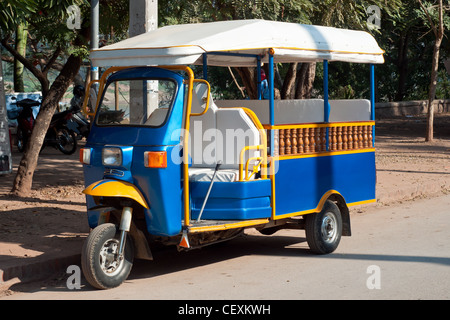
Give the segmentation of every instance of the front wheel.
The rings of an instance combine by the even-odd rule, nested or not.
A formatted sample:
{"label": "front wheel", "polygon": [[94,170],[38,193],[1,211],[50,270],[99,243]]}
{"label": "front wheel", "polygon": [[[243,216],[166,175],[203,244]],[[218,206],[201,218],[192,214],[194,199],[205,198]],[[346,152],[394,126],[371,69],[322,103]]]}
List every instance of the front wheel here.
{"label": "front wheel", "polygon": [[307,242],[312,252],[319,254],[327,254],[335,251],[339,244],[342,233],[342,218],[341,213],[338,207],[334,202],[327,200],[322,210],[318,213],[310,214],[305,217],[306,219],[305,229]]}
{"label": "front wheel", "polygon": [[115,225],[110,223],[106,223],[98,226],[90,233],[84,244],[81,256],[81,261],[83,273],[87,281],[94,287],[100,289],[108,289],[116,287],[123,283],[127,278],[132,268],[134,252],[131,239],[127,239],[124,251],[123,258],[119,258],[119,253],[120,233]]}

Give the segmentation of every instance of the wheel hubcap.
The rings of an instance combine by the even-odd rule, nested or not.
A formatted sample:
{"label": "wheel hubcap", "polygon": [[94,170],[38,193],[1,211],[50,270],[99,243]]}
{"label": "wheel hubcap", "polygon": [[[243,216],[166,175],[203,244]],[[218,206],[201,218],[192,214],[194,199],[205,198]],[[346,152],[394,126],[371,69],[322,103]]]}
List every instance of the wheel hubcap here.
{"label": "wheel hubcap", "polygon": [[104,243],[100,251],[99,259],[100,261],[100,266],[103,272],[109,276],[114,276],[120,270],[121,262],[122,261],[119,257],[118,251],[119,247],[119,241],[116,239],[110,239]]}
{"label": "wheel hubcap", "polygon": [[321,230],[321,234],[324,241],[328,243],[332,243],[336,240],[337,234],[337,222],[336,218],[332,213],[328,212],[329,213],[326,213],[323,220],[322,221]]}

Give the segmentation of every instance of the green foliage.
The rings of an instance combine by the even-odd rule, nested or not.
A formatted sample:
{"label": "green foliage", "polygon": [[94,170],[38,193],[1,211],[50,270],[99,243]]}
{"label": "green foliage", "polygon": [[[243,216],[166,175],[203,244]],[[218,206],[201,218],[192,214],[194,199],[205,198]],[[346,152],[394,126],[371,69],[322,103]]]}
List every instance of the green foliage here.
{"label": "green foliage", "polygon": [[[381,48],[385,50],[385,64],[376,66],[377,96],[379,101],[426,99],[428,90],[434,35],[430,28],[428,19],[416,0],[356,0],[189,0],[158,0],[159,26],[175,24],[244,19],[261,19],[323,25],[352,29],[365,30],[374,34]],[[0,16],[1,38],[14,34],[15,26],[22,21],[28,21],[31,36],[39,41],[41,51],[34,54],[36,58],[45,57],[56,48],[61,47],[65,53],[74,53],[86,58],[88,54],[87,42],[78,30],[69,30],[66,25],[68,5],[76,4],[81,8],[84,27],[89,23],[89,0],[1,0],[0,5]],[[359,65],[334,63],[330,64],[330,95],[335,98],[352,96],[357,97],[368,97],[368,69]],[[100,0],[100,33],[104,35],[108,43],[115,42],[127,37],[129,0]],[[211,68],[209,75],[213,87],[218,88],[224,93],[224,97],[242,98],[227,69]],[[377,31],[369,30],[367,24],[368,17],[367,8],[371,5],[377,5],[381,10],[381,29]],[[442,46],[440,70],[444,70],[442,61],[450,57],[450,43],[449,38],[450,16],[448,11],[444,14],[445,36]],[[437,92],[438,97],[448,96],[448,75],[440,71]],[[436,6],[437,1],[422,1],[433,21],[438,21]],[[322,79],[321,65],[317,64],[315,87],[314,91],[316,96],[321,95]],[[283,78],[286,74],[288,65],[279,64],[278,69]],[[444,1],[448,8],[450,2]]]}
{"label": "green foliage", "polygon": [[[417,0],[403,0],[399,9],[382,21],[382,28],[380,34],[376,36],[381,47],[386,51],[385,55],[386,63],[376,67],[378,89],[378,96],[381,101],[422,100],[427,99],[429,86],[434,39],[434,34],[431,30],[427,17],[421,9]],[[441,48],[440,70],[444,69],[443,61],[450,56],[450,45],[448,37],[444,37],[444,42]],[[429,9],[430,14],[437,22],[437,11]],[[448,23],[450,18],[448,12],[444,17],[444,23]],[[425,7],[429,8],[431,3],[424,2]]]}
{"label": "green foliage", "polygon": [[80,7],[81,11],[81,17],[89,15],[89,1],[85,0],[54,0],[50,1],[46,0],[38,0],[39,8],[36,13],[31,16],[27,19],[32,27],[33,35],[40,40],[50,46],[69,49],[73,45],[75,40],[78,36],[78,31],[69,29],[66,24],[69,17],[68,10],[69,6],[76,5]]}
{"label": "green foliage", "polygon": [[372,5],[377,5],[382,11],[382,18],[390,16],[398,11],[401,5],[402,0],[393,0],[387,1],[383,0],[365,1],[335,0],[312,0],[315,9],[311,19],[314,24],[330,26],[342,28],[368,30],[367,23],[367,8]]}
{"label": "green foliage", "polygon": [[[190,1],[178,0],[159,0],[158,13],[160,26],[187,23],[196,23],[216,21],[246,19],[261,19],[279,21],[302,23],[311,23],[310,17],[315,10],[313,1],[307,0],[201,0],[194,0]],[[222,98],[227,99],[242,99],[242,95],[236,86],[229,71],[225,68],[210,68],[207,79],[211,82],[212,88],[218,88]],[[279,65],[280,71],[284,74],[287,67]],[[235,76],[240,80],[236,71]]]}
{"label": "green foliage", "polygon": [[69,6],[76,5],[80,7],[82,16],[87,16],[90,4],[88,0],[3,0],[0,4],[0,25],[2,29],[1,37],[3,38],[14,33],[16,25],[24,21],[28,22],[28,28],[30,33],[34,38],[38,39],[43,46],[52,47],[69,48],[77,37],[77,32],[68,28],[66,22],[69,17],[68,10]]}
{"label": "green foliage", "polygon": [[108,44],[122,40],[128,37],[129,17],[129,0],[100,0],[100,7],[101,17],[99,23],[99,33],[104,35],[107,40]]}
{"label": "green foliage", "polygon": [[2,0],[0,3],[0,27],[1,31],[0,36],[4,37],[8,34],[13,33],[16,26],[20,23],[24,21],[27,16],[33,14],[36,10],[38,6],[36,0]]}
{"label": "green foliage", "polygon": [[161,26],[174,24],[189,23],[195,23],[227,20],[250,19],[261,19],[283,21],[301,22],[306,23],[310,22],[309,17],[313,10],[312,2],[308,0],[289,0],[285,1],[275,0],[194,0],[190,1],[178,0],[159,0],[159,17]]}
{"label": "green foliage", "polygon": [[89,49],[86,45],[83,45],[79,46],[74,46],[70,48],[67,50],[67,54],[71,55],[72,54],[83,59],[85,59],[89,58],[89,53],[90,53]]}
{"label": "green foliage", "polygon": [[439,99],[450,99],[450,76],[445,69],[444,69],[439,72],[438,77],[436,93],[436,98]]}
{"label": "green foliage", "polygon": [[[434,24],[437,24],[439,20],[439,16],[437,4],[437,1],[422,1],[423,4],[432,20]],[[417,16],[424,24],[429,30],[431,27],[430,23],[424,11],[420,8],[415,8],[414,11]],[[446,30],[450,30],[450,15],[446,14],[445,13],[443,17],[444,27]],[[447,10],[448,12],[450,9],[450,4],[447,0]],[[446,2],[445,0],[443,2],[444,6],[446,6],[445,2]]]}
{"label": "green foliage", "polygon": [[[161,26],[173,24],[242,19],[262,19],[322,25],[369,31],[367,24],[368,15],[366,11],[370,5],[378,5],[382,12],[382,29],[386,20],[395,15],[401,16],[401,9],[404,1],[397,0],[387,1],[383,0],[367,1],[333,0],[292,0],[288,1],[276,0],[194,0],[190,1],[174,0],[159,0],[159,18]],[[369,77],[362,76],[361,66],[354,66],[335,63],[331,63],[330,68],[330,89],[331,95],[337,98],[351,96],[367,98]],[[213,87],[220,87],[225,90],[224,95],[241,98],[228,72],[222,72],[219,77],[214,74],[219,71],[211,70],[209,74]],[[320,96],[323,80],[320,63],[318,64],[314,92]],[[278,64],[278,70],[283,78],[286,74],[289,66]],[[384,29],[374,34],[378,36],[384,33]],[[356,79],[349,79],[349,74],[353,74]],[[392,70],[382,69],[392,74]],[[364,75],[369,72],[365,70]],[[379,67],[376,72],[380,72]]]}

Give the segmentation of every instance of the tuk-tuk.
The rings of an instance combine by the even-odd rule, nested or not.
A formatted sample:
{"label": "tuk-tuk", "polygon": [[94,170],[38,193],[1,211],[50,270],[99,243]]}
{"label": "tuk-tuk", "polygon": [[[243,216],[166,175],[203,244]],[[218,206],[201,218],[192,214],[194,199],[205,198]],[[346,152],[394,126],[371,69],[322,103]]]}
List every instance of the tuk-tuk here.
{"label": "tuk-tuk", "polygon": [[[374,64],[384,63],[383,52],[369,33],[318,26],[260,20],[239,20],[208,23],[168,26],[91,51],[91,61],[95,67],[109,67],[97,81],[99,90],[93,112],[86,111],[92,118],[92,128],[84,148],[80,149],[80,160],[83,164],[86,189],[88,223],[92,229],[82,249],[82,269],[87,280],[94,287],[104,289],[119,286],[128,276],[135,258],[152,260],[151,247],[157,243],[176,246],[180,250],[188,250],[230,239],[239,235],[247,228],[254,228],[267,236],[281,229],[304,229],[310,250],[319,254],[331,253],[336,249],[342,236],[351,236],[349,206],[375,202],[374,95]],[[274,100],[274,63],[321,62],[324,67],[324,89],[321,99]],[[253,67],[257,75],[259,100],[214,100],[207,78],[209,66]],[[328,63],[333,61],[369,64],[367,75],[371,79],[370,98],[357,100],[328,100]],[[268,64],[269,99],[262,99],[261,66]],[[191,65],[203,65],[203,79],[195,79]],[[85,109],[90,94],[86,94]]]}

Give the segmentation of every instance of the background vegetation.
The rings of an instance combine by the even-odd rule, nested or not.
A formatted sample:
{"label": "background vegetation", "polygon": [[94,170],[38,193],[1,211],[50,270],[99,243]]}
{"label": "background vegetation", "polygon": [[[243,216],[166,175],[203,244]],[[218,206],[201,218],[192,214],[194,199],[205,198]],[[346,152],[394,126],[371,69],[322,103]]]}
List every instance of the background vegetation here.
{"label": "background vegetation", "polygon": [[[388,1],[302,0],[159,0],[159,26],[174,24],[239,19],[262,19],[324,25],[370,31],[385,51],[385,64],[376,67],[377,85],[377,101],[392,101],[423,100],[427,99],[434,37],[428,21],[417,0]],[[330,68],[330,97],[335,98],[357,98],[368,97],[368,72],[366,66],[337,63],[331,63]],[[101,45],[116,42],[127,37],[128,21],[128,0],[101,0],[101,16],[100,23]],[[436,99],[450,99],[450,77],[443,63],[450,58],[450,32],[449,1],[444,1],[446,12],[444,21],[446,31],[441,50]],[[216,93],[227,99],[243,98],[228,69],[216,68],[210,72],[210,80]],[[54,26],[47,26],[40,30],[32,30],[35,34],[29,34],[27,53],[28,58],[44,57],[54,44],[48,41],[46,33],[55,31]],[[9,92],[14,90],[14,70],[13,57],[2,47],[6,85]],[[368,17],[367,8],[374,4],[381,8],[381,30],[369,30],[367,26]],[[41,85],[31,72],[25,69],[23,79],[25,92],[41,91]],[[322,66],[317,64],[311,97],[320,97],[322,82]],[[279,77],[276,86],[280,90],[290,66],[278,64]],[[80,82],[87,77],[88,61],[86,56],[77,81]],[[30,40],[39,34],[41,38],[41,51],[37,53]],[[425,1],[424,5],[429,9],[433,18],[437,19],[436,7],[433,1]],[[58,67],[50,70],[48,76],[51,83],[59,73]],[[238,70],[233,70],[240,86],[245,86]],[[67,53],[61,53],[57,62],[62,63],[67,57]],[[68,41],[66,29],[58,41]],[[88,7],[83,12],[83,20],[89,19]],[[11,29],[11,22],[9,25],[1,24],[3,35],[7,28]],[[64,101],[70,101],[71,94],[69,89],[64,97]],[[23,12],[27,12],[23,5],[26,1],[15,1],[22,3]],[[5,11],[5,4],[3,0],[0,9]],[[83,6],[89,7],[86,3],[78,2]],[[28,20],[39,20],[29,16]],[[300,71],[302,65],[298,65],[296,69]],[[18,30],[12,30],[13,34]],[[10,40],[14,43],[14,37]]]}
{"label": "background vegetation", "polygon": [[[262,19],[329,26],[367,31],[372,33],[385,51],[386,64],[376,66],[376,101],[430,100],[450,98],[450,70],[445,70],[444,61],[450,62],[450,1],[436,0],[427,1],[415,0],[375,0],[369,1],[329,0],[158,0],[159,26],[174,24],[243,19]],[[31,190],[32,176],[37,164],[37,158],[52,116],[61,100],[70,98],[71,86],[75,84],[83,84],[89,80],[89,64],[88,53],[90,34],[90,0],[1,0],[0,5],[0,32],[1,52],[5,81],[8,91],[41,91],[43,96],[42,104],[31,139],[20,163],[12,192],[25,197]],[[320,97],[322,92],[323,74],[322,65],[314,63],[276,64],[275,97],[279,99],[294,98],[298,99]],[[330,79],[330,95],[331,99],[350,98],[369,98],[369,66],[334,62],[329,65]],[[227,99],[255,98],[256,89],[255,68],[210,68],[209,78],[215,94]],[[101,45],[116,42],[128,37],[129,0],[100,0],[100,23]],[[81,21],[80,28],[71,30],[67,27],[70,5],[76,5],[80,9]],[[380,8],[380,28],[369,28],[368,22],[374,13],[367,8],[374,5]],[[436,94],[430,87],[432,64],[434,72],[437,67]],[[200,78],[202,73],[196,69]]]}

